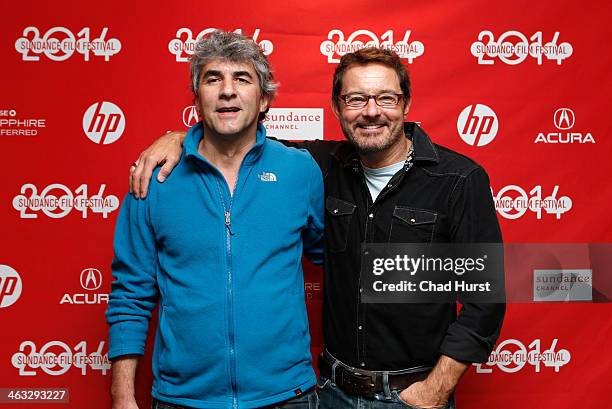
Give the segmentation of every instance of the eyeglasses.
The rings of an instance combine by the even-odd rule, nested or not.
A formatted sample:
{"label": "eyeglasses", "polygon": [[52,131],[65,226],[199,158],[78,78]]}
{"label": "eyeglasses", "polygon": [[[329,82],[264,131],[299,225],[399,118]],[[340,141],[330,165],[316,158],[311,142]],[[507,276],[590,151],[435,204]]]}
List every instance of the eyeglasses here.
{"label": "eyeglasses", "polygon": [[348,94],[340,95],[339,97],[348,107],[357,108],[362,108],[366,106],[370,98],[374,99],[375,103],[379,106],[385,108],[393,108],[398,105],[400,101],[404,94],[398,93],[384,93],[377,95],[355,94]]}

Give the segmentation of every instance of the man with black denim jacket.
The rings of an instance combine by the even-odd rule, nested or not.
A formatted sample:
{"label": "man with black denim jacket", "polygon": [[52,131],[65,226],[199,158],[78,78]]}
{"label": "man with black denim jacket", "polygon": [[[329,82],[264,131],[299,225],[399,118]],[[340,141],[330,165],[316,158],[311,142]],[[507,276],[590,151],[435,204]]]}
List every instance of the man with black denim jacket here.
{"label": "man with black denim jacket", "polygon": [[[326,192],[324,333],[326,349],[319,362],[321,377],[318,390],[321,408],[387,408],[411,406],[425,408],[454,407],[453,390],[470,363],[486,361],[499,335],[506,305],[464,303],[458,315],[456,304],[409,304],[361,303],[361,262],[362,243],[499,243],[502,239],[490,190],[488,177],[483,168],[468,158],[434,143],[417,124],[402,123],[410,104],[410,82],[405,68],[394,52],[375,48],[366,48],[343,56],[334,74],[332,106],[348,141],[319,141],[294,144],[309,150],[323,171]],[[153,166],[165,161],[160,174],[162,179],[169,175],[182,140],[182,133],[175,133],[162,138],[141,155],[138,167],[132,170],[131,189],[137,196],[145,194]]]}

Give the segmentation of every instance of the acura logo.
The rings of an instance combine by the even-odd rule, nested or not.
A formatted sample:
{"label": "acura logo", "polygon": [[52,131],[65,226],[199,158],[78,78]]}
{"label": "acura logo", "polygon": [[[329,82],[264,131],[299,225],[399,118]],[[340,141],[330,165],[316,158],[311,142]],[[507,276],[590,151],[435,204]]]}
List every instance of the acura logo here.
{"label": "acura logo", "polygon": [[575,120],[575,116],[572,110],[568,108],[560,108],[555,111],[554,116],[554,123],[556,127],[560,130],[567,130],[572,128]]}
{"label": "acura logo", "polygon": [[96,290],[100,288],[102,284],[102,276],[101,272],[97,269],[93,268],[86,268],[81,272],[80,279],[80,283],[82,287],[87,290]]}
{"label": "acura logo", "polygon": [[183,112],[183,122],[186,127],[190,127],[196,124],[196,123],[200,121],[196,107],[193,105],[185,108]]}

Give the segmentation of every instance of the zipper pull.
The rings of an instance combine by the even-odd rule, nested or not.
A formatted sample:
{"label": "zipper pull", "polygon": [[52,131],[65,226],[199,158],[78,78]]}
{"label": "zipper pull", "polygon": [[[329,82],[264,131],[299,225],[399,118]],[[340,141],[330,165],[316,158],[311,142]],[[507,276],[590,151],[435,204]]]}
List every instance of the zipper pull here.
{"label": "zipper pull", "polygon": [[230,211],[225,211],[225,225],[232,236],[234,234],[231,228],[231,215]]}

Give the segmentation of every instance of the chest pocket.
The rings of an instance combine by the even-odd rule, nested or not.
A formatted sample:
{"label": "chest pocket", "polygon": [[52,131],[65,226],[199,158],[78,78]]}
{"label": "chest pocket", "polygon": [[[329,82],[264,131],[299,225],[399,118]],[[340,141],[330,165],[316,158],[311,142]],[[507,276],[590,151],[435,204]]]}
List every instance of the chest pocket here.
{"label": "chest pocket", "polygon": [[340,252],[345,250],[346,248],[348,236],[351,220],[355,211],[356,205],[352,203],[330,196],[328,196],[326,200],[326,222],[329,227],[325,226],[331,234],[326,234],[327,246],[327,250],[331,252]]}
{"label": "chest pocket", "polygon": [[389,235],[389,243],[432,243],[435,232],[436,222],[438,218],[438,213],[429,210],[409,208],[408,207],[396,206],[393,213]]}

